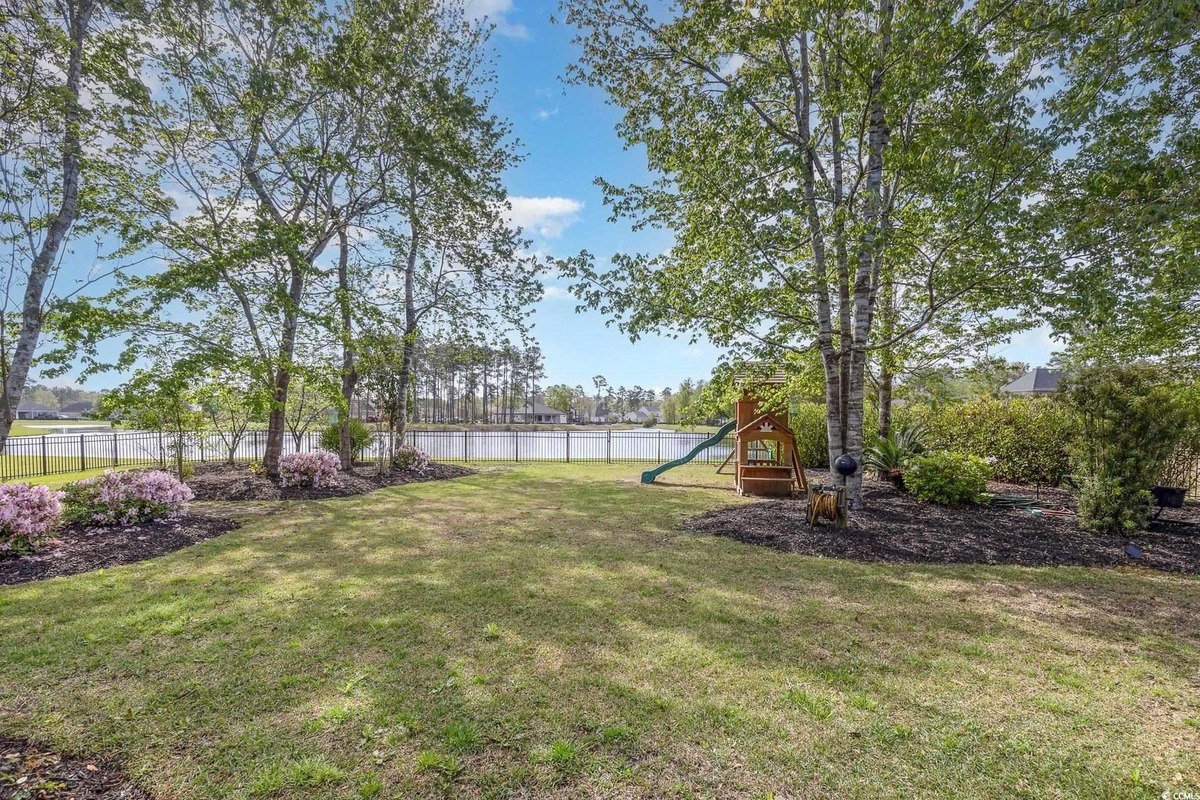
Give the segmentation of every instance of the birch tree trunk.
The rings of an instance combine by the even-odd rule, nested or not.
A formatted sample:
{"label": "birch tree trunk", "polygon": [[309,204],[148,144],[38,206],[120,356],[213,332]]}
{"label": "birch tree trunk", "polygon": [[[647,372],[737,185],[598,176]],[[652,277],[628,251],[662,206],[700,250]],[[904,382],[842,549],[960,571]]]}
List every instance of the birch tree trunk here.
{"label": "birch tree trunk", "polygon": [[57,260],[63,243],[78,216],[79,200],[82,110],[80,102],[84,47],[95,8],[94,0],[66,3],[65,11],[69,27],[70,47],[63,91],[64,112],[61,163],[61,186],[58,209],[30,265],[23,299],[20,331],[9,363],[5,364],[4,407],[0,420],[0,452],[4,449],[12,426],[15,410],[23,393],[43,326],[43,307],[46,284]]}
{"label": "birch tree trunk", "polygon": [[848,502],[853,509],[863,506],[861,492],[865,386],[865,378],[877,278],[878,250],[883,244],[881,236],[884,218],[883,187],[884,153],[890,134],[881,97],[884,86],[885,66],[891,42],[891,21],[894,9],[892,0],[883,0],[880,9],[880,39],[878,59],[869,88],[868,158],[864,193],[863,232],[858,247],[853,293],[853,312],[854,326],[848,373],[848,396],[845,401],[847,425],[845,432],[846,452],[858,461],[860,468],[846,479]]}

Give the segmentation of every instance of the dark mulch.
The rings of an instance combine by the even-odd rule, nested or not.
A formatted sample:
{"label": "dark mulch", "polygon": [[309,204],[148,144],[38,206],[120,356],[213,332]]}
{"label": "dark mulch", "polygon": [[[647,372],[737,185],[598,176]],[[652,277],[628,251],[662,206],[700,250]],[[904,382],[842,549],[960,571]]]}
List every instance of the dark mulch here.
{"label": "dark mulch", "polygon": [[150,796],[136,788],[115,764],[104,759],[69,756],[35,746],[26,741],[0,737],[0,797],[15,800],[151,800]]}
{"label": "dark mulch", "polygon": [[339,472],[340,486],[319,489],[297,486],[283,488],[264,474],[255,474],[244,464],[209,463],[195,465],[195,475],[186,481],[198,500],[284,500],[320,499],[356,496],[389,486],[450,479],[475,474],[475,470],[459,466],[431,462],[424,470],[393,471],[388,477],[380,476],[375,464],[359,464],[349,473]]}
{"label": "dark mulch", "polygon": [[163,520],[126,526],[91,527],[75,525],[68,526],[56,532],[54,542],[45,545],[30,555],[0,561],[0,586],[81,573],[150,559],[226,533],[239,526],[235,521],[220,517],[190,514],[178,520]]}
{"label": "dark mulch", "polygon": [[[688,530],[726,537],[787,552],[871,562],[1001,564],[1044,566],[1137,564],[1162,571],[1200,573],[1200,510],[1194,506],[1164,511],[1161,522],[1152,524],[1151,529],[1123,538],[1093,534],[1079,528],[1075,515],[1033,515],[1028,509],[986,506],[949,508],[923,503],[885,483],[866,481],[864,495],[865,509],[851,512],[848,527],[840,528],[829,522],[810,528],[805,519],[805,500],[779,500],[724,507],[688,520]],[[1056,490],[1041,491],[1042,503],[1070,509],[1074,502],[1070,494]],[[1034,497],[1035,491],[1026,487],[992,486],[995,491]],[[1124,550],[1129,543],[1142,548],[1141,558],[1133,559]]]}

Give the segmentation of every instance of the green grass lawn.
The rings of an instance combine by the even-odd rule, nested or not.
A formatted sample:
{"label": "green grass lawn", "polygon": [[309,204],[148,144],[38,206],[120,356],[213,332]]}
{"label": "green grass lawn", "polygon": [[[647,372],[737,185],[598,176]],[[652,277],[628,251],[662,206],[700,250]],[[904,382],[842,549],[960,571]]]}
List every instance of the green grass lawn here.
{"label": "green grass lawn", "polygon": [[637,466],[524,465],[489,468],[459,481],[397,487],[354,499],[246,507],[243,529],[155,561],[0,590],[0,731],[33,737],[61,749],[116,755],[145,788],[169,798],[324,797],[1098,798],[1159,797],[1164,789],[1200,791],[1200,580],[1131,569],[887,566],[807,558],[679,531],[683,518],[734,500],[724,479],[696,465],[670,473],[671,486],[640,486]]}
{"label": "green grass lawn", "polygon": [[50,433],[50,428],[69,427],[111,427],[111,423],[105,420],[15,420],[10,431],[10,436],[36,436]]}

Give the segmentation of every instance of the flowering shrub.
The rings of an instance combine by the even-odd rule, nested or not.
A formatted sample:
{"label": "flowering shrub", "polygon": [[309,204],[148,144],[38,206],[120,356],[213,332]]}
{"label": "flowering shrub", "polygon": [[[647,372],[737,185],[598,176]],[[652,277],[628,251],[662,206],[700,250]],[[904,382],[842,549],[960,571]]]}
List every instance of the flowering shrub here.
{"label": "flowering shrub", "polygon": [[406,445],[401,445],[396,450],[393,460],[393,466],[397,469],[413,469],[417,471],[421,471],[427,467],[429,463],[429,459],[428,454],[414,447]]}
{"label": "flowering shrub", "polygon": [[93,525],[126,525],[158,519],[172,519],[186,514],[188,502],[194,497],[192,490],[171,475],[161,471],[139,472],[116,472],[110,471],[101,476],[83,480],[68,485],[65,490],[66,520],[73,523]]}
{"label": "flowering shrub", "polygon": [[313,452],[289,454],[281,457],[279,464],[280,470],[280,483],[281,487],[298,486],[310,486],[317,489],[339,485],[338,472],[340,465],[338,455],[328,452]]}
{"label": "flowering shrub", "polygon": [[34,486],[19,484],[0,484],[0,553],[11,551],[19,554],[31,551],[58,525],[61,513],[60,500],[62,493],[53,491],[44,486]]}

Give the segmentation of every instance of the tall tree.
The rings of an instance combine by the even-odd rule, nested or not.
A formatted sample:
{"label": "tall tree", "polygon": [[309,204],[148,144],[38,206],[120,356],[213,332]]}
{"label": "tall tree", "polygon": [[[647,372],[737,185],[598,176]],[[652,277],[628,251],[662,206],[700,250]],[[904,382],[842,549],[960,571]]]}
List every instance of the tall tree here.
{"label": "tall tree", "polygon": [[[816,349],[824,370],[830,462],[844,452],[862,458],[866,370],[872,351],[894,345],[930,325],[946,309],[1019,284],[1029,265],[1022,243],[1022,197],[1047,168],[1054,142],[1038,130],[1030,97],[1045,81],[1030,50],[1003,32],[1020,6],[1001,2],[875,0],[865,5],[833,0],[768,0],[739,4],[700,0],[656,11],[634,0],[566,0],[566,21],[581,28],[582,61],[570,73],[575,80],[602,87],[626,112],[617,130],[630,145],[643,145],[656,180],[647,186],[618,187],[602,182],[609,204],[638,224],[673,228],[675,245],[661,256],[619,254],[610,270],[599,268],[587,252],[562,264],[584,302],[618,316],[633,337],[650,330],[686,331],[751,356],[772,358]],[[882,341],[874,328],[881,290],[888,285],[911,285],[920,299]],[[860,475],[846,480],[851,503],[861,503]]]}
{"label": "tall tree", "polygon": [[1195,179],[1200,160],[1200,8],[1196,4],[1157,0],[1137,3],[1075,0],[1052,7],[1041,27],[1053,44],[1055,81],[1047,110],[1068,138],[1060,166],[1035,205],[1054,247],[1047,267],[1044,300],[1057,334],[1069,341],[1076,357],[1089,361],[1127,361],[1149,357],[1194,365],[1200,356],[1200,187]]}
{"label": "tall tree", "polygon": [[[0,65],[0,235],[5,276],[4,309],[0,316],[0,377],[4,381],[0,410],[0,450],[4,445],[42,337],[57,272],[73,234],[115,225],[123,215],[120,198],[128,180],[123,174],[127,151],[111,140],[113,111],[137,93],[131,29],[127,23],[106,13],[99,0],[30,1],[4,4],[0,11],[4,34]],[[80,290],[74,285],[65,294]]]}

